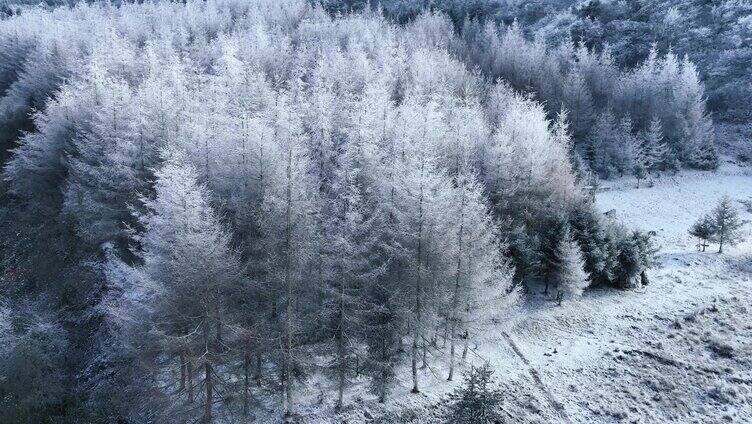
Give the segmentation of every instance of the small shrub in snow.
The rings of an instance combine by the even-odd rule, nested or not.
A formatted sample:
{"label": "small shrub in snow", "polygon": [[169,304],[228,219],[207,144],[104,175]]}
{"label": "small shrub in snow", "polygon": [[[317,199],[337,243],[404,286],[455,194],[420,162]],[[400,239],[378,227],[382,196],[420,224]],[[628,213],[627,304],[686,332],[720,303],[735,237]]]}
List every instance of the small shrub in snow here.
{"label": "small shrub in snow", "polygon": [[729,344],[723,341],[716,338],[712,338],[708,343],[708,348],[713,352],[720,357],[727,358],[732,358],[734,351],[733,347]]}

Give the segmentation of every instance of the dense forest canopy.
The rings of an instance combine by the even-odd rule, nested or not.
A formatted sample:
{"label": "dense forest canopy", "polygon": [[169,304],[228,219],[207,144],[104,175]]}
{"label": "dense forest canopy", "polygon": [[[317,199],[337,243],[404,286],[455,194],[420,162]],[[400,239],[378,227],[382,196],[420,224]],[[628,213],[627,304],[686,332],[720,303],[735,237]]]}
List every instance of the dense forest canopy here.
{"label": "dense forest canopy", "polygon": [[530,39],[539,39],[551,48],[572,42],[576,44],[582,42],[588,48],[599,52],[607,50],[614,65],[622,70],[634,69],[650,57],[653,48],[661,55],[671,52],[680,59],[686,55],[697,67],[699,76],[706,86],[708,110],[721,125],[718,136],[722,146],[745,161],[752,157],[752,149],[747,141],[752,133],[749,122],[752,118],[752,107],[748,100],[752,94],[752,79],[749,70],[752,65],[752,5],[746,1],[731,0],[717,1],[693,0],[562,0],[552,1],[530,0],[435,0],[427,2],[392,0],[377,2],[332,0],[324,3],[329,10],[340,12],[367,7],[382,7],[386,15],[399,22],[410,22],[426,7],[448,14],[458,31],[462,29],[466,20],[484,23],[489,21],[509,25],[516,21]]}
{"label": "dense forest canopy", "polygon": [[[557,43],[530,37],[528,26],[570,30],[521,15],[508,20],[500,4],[441,2],[405,9],[407,2],[383,2],[381,10],[359,3],[317,4],[301,0],[213,0],[12,8],[0,22],[0,141],[5,159],[0,197],[0,418],[11,421],[167,422],[263,413],[269,401],[290,415],[300,407],[296,396],[310,376],[321,373],[333,381],[332,405],[341,409],[354,375],[367,377],[376,400],[390,397],[398,369],[409,365],[414,393],[421,391],[419,366],[429,367],[438,334],[445,334],[450,364],[465,356],[477,322],[504,314],[523,295],[528,282],[541,281],[564,296],[576,297],[589,285],[633,287],[651,261],[651,239],[595,212],[591,196],[597,178],[667,172],[683,167],[714,169],[720,160],[701,75],[692,59],[659,44],[632,58],[591,35],[560,37]],[[572,28],[594,13],[586,6],[570,11]]]}

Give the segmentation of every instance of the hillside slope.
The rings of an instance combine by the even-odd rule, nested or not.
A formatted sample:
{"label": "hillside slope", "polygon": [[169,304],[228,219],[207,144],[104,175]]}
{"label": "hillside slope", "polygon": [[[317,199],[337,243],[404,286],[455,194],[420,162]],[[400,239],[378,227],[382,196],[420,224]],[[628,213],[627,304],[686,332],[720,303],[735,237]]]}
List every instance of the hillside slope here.
{"label": "hillside slope", "polygon": [[[582,300],[566,302],[560,307],[537,291],[536,299],[524,306],[517,320],[487,323],[484,342],[470,353],[473,363],[489,360],[496,371],[497,380],[507,394],[504,408],[512,422],[749,422],[752,418],[752,244],[749,235],[751,226],[746,226],[747,241],[719,256],[711,246],[706,253],[697,252],[687,229],[696,218],[710,209],[724,193],[737,200],[752,199],[752,173],[726,165],[718,173],[688,172],[655,180],[653,187],[636,189],[634,179],[611,182],[597,196],[597,205],[602,212],[612,211],[629,226],[655,232],[660,249],[657,266],[650,274],[650,284],[642,290],[618,292],[608,289],[589,291]],[[429,422],[440,421],[446,401],[442,398],[453,386],[427,373],[435,385],[427,395],[400,397],[393,402],[404,409],[397,420],[403,422]],[[394,422],[394,414],[388,414],[378,422]],[[362,411],[350,417],[356,421],[365,419]],[[749,213],[743,212],[743,219],[752,218]]]}

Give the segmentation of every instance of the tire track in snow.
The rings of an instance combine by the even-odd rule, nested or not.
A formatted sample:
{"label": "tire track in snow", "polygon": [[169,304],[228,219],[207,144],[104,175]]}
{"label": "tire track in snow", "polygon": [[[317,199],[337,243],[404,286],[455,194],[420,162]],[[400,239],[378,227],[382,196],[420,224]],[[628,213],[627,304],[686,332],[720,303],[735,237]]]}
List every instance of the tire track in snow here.
{"label": "tire track in snow", "polygon": [[533,380],[543,394],[548,402],[559,415],[564,422],[568,423],[572,422],[562,404],[558,402],[542,381],[538,372],[531,364],[529,360],[524,355],[518,346],[507,332],[502,332],[503,336],[514,352],[521,360],[525,365]]}

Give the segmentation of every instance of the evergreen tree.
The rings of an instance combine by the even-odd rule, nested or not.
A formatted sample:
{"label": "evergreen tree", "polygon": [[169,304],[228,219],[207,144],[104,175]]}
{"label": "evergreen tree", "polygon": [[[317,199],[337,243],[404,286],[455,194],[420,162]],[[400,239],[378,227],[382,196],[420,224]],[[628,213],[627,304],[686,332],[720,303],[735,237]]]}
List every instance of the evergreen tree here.
{"label": "evergreen tree", "polygon": [[545,283],[544,293],[548,293],[550,286],[558,283],[565,270],[564,266],[568,265],[563,262],[565,258],[562,257],[562,243],[566,243],[569,233],[568,224],[563,216],[559,215],[553,215],[544,225],[544,232],[541,243],[541,275],[543,276]]}
{"label": "evergreen tree", "polygon": [[576,139],[581,140],[586,136],[593,122],[595,116],[593,102],[590,90],[579,68],[576,68],[568,74],[564,83],[562,95],[564,102],[563,106],[565,107],[569,115],[572,128],[572,132]]}
{"label": "evergreen tree", "polygon": [[677,83],[680,91],[677,95],[678,111],[683,114],[680,127],[684,140],[684,160],[691,166],[701,169],[716,169],[719,162],[718,154],[715,147],[715,139],[712,120],[706,112],[704,86],[700,79],[694,64],[685,56],[681,64],[681,68]]}
{"label": "evergreen tree", "polygon": [[645,166],[648,171],[655,171],[659,170],[663,167],[668,155],[668,148],[664,140],[660,120],[653,118],[648,129],[643,135],[643,148],[645,159]]}
{"label": "evergreen tree", "polygon": [[332,367],[335,371],[337,383],[337,397],[336,410],[342,409],[344,392],[348,383],[347,379],[354,369],[354,359],[356,346],[363,340],[363,328],[369,324],[363,320],[367,310],[366,291],[382,277],[383,269],[379,266],[376,246],[378,242],[379,230],[376,226],[379,216],[372,214],[363,196],[364,182],[363,168],[371,168],[367,163],[372,159],[362,140],[352,140],[342,158],[342,163],[338,178],[331,189],[338,194],[333,202],[330,215],[327,219],[326,230],[332,237],[328,257],[327,299],[323,307],[324,320],[330,324],[335,341],[335,359]]}
{"label": "evergreen tree", "polygon": [[641,144],[639,139],[633,135],[630,139],[630,145],[627,147],[630,151],[631,161],[631,170],[637,181],[637,189],[640,185],[640,181],[647,176],[648,166],[648,154],[645,149],[645,146]]}
{"label": "evergreen tree", "polygon": [[367,302],[364,317],[367,321],[364,331],[364,339],[367,350],[364,366],[364,372],[369,377],[371,389],[377,396],[380,403],[384,403],[391,391],[391,387],[396,377],[396,370],[402,355],[399,348],[401,333],[401,303],[398,298],[400,291],[392,289],[388,284],[389,280],[380,279],[367,289]]}
{"label": "evergreen tree", "polygon": [[451,405],[447,422],[461,424],[489,424],[503,422],[504,420],[500,407],[503,401],[503,393],[495,387],[494,372],[487,363],[479,367],[472,367],[464,378],[464,385],[456,390],[451,397],[453,401]]}
{"label": "evergreen tree", "polygon": [[282,377],[285,395],[286,416],[296,415],[296,405],[294,401],[294,382],[301,373],[300,358],[297,354],[300,342],[299,337],[304,331],[305,317],[313,311],[304,308],[300,298],[312,287],[304,285],[309,272],[318,274],[318,266],[312,263],[318,252],[320,220],[317,213],[320,209],[318,183],[310,177],[311,164],[300,119],[300,114],[295,108],[298,92],[281,91],[277,93],[272,113],[273,143],[275,148],[262,203],[260,222],[265,251],[262,260],[269,283],[271,335],[279,347]]}
{"label": "evergreen tree", "polygon": [[713,238],[714,224],[713,220],[710,215],[705,215],[695,222],[689,230],[689,234],[698,239],[697,249],[704,252],[707,246],[707,242]]}
{"label": "evergreen tree", "polygon": [[400,142],[398,164],[398,207],[405,226],[402,242],[406,249],[406,258],[410,266],[407,271],[412,281],[408,292],[410,297],[410,319],[409,324],[412,335],[412,345],[411,360],[413,383],[412,393],[419,393],[418,360],[420,347],[426,352],[426,335],[433,326],[434,311],[432,300],[436,294],[433,276],[443,262],[436,260],[443,235],[438,232],[442,209],[449,194],[450,185],[445,173],[437,167],[433,148],[442,134],[441,120],[436,103],[430,101],[423,105],[418,98],[409,98],[401,107],[401,124],[404,131]]}
{"label": "evergreen tree", "polygon": [[203,422],[212,423],[218,381],[214,378],[221,373],[221,366],[227,362],[227,348],[232,326],[232,312],[227,309],[229,295],[240,273],[240,267],[234,252],[230,248],[230,237],[210,203],[207,189],[197,181],[197,174],[191,165],[186,164],[180,153],[167,151],[166,163],[156,174],[155,199],[144,199],[146,213],[138,216],[146,232],[137,238],[143,249],[140,253],[147,282],[152,285],[154,316],[152,323],[153,329],[163,341],[163,352],[168,355],[177,355],[188,364],[187,381],[189,402],[193,401],[193,367],[198,365],[203,373]]}
{"label": "evergreen tree", "polygon": [[21,300],[12,305],[3,302],[0,307],[0,420],[7,422],[39,422],[44,421],[53,414],[52,410],[63,404],[66,394],[64,383],[65,375],[64,370],[65,352],[68,347],[68,339],[59,321],[49,310],[49,305],[39,301]]}
{"label": "evergreen tree", "polygon": [[448,380],[453,380],[456,344],[459,334],[468,334],[474,320],[483,315],[483,308],[478,299],[484,296],[491,297],[494,292],[508,292],[511,284],[511,273],[503,257],[506,247],[500,240],[489,209],[485,203],[481,186],[472,174],[462,173],[456,176],[447,210],[454,211],[448,216],[449,220],[446,224],[446,234],[451,237],[447,242],[447,253],[449,253],[451,284],[448,288],[447,309],[446,319],[450,350],[449,372]]}
{"label": "evergreen tree", "polygon": [[602,176],[607,178],[613,174],[614,166],[612,159],[612,152],[618,141],[618,135],[615,118],[612,112],[608,110],[598,116],[591,130],[589,142],[586,155],[592,169]]}
{"label": "evergreen tree", "polygon": [[580,248],[567,230],[566,237],[560,242],[559,249],[559,255],[561,258],[561,268],[559,272],[557,298],[560,304],[565,297],[572,298],[581,296],[583,291],[589,284],[589,276],[584,270],[584,262],[582,253]]}
{"label": "evergreen tree", "polygon": [[725,195],[711,213],[712,225],[712,240],[719,244],[719,248],[718,253],[723,253],[723,244],[734,245],[742,240],[742,235],[740,230],[744,223],[739,217],[737,209],[733,206],[731,198]]}
{"label": "evergreen tree", "polygon": [[126,82],[106,75],[101,67],[93,63],[89,78],[97,84],[96,103],[92,117],[73,141],[72,152],[68,159],[69,171],[64,202],[64,213],[77,223],[77,228],[86,240],[96,245],[112,240],[121,248],[125,248],[127,243],[127,227],[136,225],[128,209],[137,203],[138,195],[145,192],[148,187],[149,170],[158,159],[152,145],[144,149],[138,146],[147,143],[139,131],[139,116],[131,90]]}

